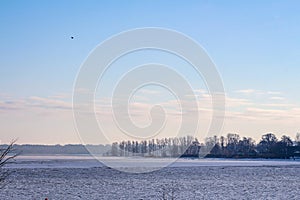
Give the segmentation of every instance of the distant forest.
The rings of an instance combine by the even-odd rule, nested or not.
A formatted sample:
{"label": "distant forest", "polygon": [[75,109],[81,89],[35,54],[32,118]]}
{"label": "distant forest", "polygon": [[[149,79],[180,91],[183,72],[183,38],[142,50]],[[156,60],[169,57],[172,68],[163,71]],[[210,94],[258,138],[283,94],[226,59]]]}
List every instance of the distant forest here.
{"label": "distant forest", "polygon": [[[78,144],[57,145],[38,145],[24,144],[22,145],[14,144],[13,148],[14,148],[15,152],[19,153],[21,155],[51,155],[56,154],[61,155],[72,154],[70,155],[79,154],[90,154],[88,150],[87,150],[84,145]],[[94,154],[98,154],[102,155],[111,149],[111,145],[87,145],[86,147],[88,147]],[[0,149],[6,149],[8,145],[2,144],[4,145],[0,145]]]}
{"label": "distant forest", "polygon": [[[282,136],[279,140],[273,133],[263,134],[258,144],[251,137],[241,137],[237,134],[230,133],[225,136],[220,137],[216,136],[206,138],[204,142],[200,143],[198,139],[191,136],[172,138],[155,139],[140,141],[127,141],[115,142],[110,145],[86,145],[86,146],[79,144],[57,145],[36,145],[26,144],[24,145],[14,144],[14,150],[22,155],[48,155],[55,154],[60,155],[91,154],[86,148],[87,147],[95,154],[106,156],[131,156],[154,157],[187,157],[226,158],[277,158],[281,159],[300,158],[300,133],[297,133],[294,141],[289,136]],[[8,146],[4,144],[0,145],[0,149],[4,149]]]}
{"label": "distant forest", "polygon": [[261,139],[257,144],[252,138],[246,137],[241,137],[237,134],[229,133],[226,137],[224,136],[219,137],[215,136],[206,138],[204,143],[200,143],[197,138],[190,136],[175,138],[154,139],[145,141],[128,141],[116,142],[111,145],[111,150],[105,155],[110,156],[132,156],[155,157],[196,157],[219,158],[273,158],[286,159],[300,157],[300,135],[298,132],[294,141],[289,137],[284,135],[279,139],[272,133],[262,135]]}

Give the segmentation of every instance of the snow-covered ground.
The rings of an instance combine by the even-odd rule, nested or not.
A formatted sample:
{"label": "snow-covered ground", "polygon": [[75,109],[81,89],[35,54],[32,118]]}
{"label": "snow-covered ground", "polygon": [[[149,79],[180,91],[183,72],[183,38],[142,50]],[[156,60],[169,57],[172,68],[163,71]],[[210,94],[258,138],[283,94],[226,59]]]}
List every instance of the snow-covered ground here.
{"label": "snow-covered ground", "polygon": [[[42,157],[23,156],[18,159],[16,163],[6,167],[11,173],[8,179],[8,184],[0,191],[0,199],[46,199],[87,199],[162,199],[163,196],[168,194],[175,197],[174,199],[300,199],[300,161],[266,160],[235,160],[213,159],[181,159],[165,168],[150,173],[134,174],[121,172],[111,168],[109,168],[90,157],[74,156],[68,156],[58,157],[54,156]],[[169,161],[165,159],[142,159],[138,161],[147,164],[152,163],[152,164],[164,162],[168,163]],[[124,167],[132,167],[132,160],[126,160]],[[104,158],[119,162],[123,161],[119,158]]]}
{"label": "snow-covered ground", "polygon": [[132,158],[112,157],[100,157],[96,159],[92,156],[80,155],[58,155],[49,155],[47,156],[19,156],[15,162],[7,166],[9,168],[81,168],[102,167],[107,165],[105,164],[110,164],[114,166],[131,167],[135,167],[139,166],[144,167],[157,167],[161,166],[174,167],[189,167],[212,166],[277,166],[296,165],[300,165],[300,159],[295,160],[289,159],[290,160],[274,159],[185,159],[163,158],[138,158],[130,157]]}

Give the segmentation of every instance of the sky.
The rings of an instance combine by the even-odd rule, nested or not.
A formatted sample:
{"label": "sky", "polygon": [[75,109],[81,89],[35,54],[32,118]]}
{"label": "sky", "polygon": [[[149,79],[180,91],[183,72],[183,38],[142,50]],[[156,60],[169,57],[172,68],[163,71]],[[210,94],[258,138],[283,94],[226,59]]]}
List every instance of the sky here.
{"label": "sky", "polygon": [[[204,48],[215,64],[221,76],[226,94],[226,113],[223,131],[217,135],[225,135],[230,132],[253,138],[258,142],[261,135],[268,132],[273,132],[279,137],[284,134],[294,138],[297,132],[300,132],[300,84],[299,80],[300,68],[300,2],[287,0],[269,1],[145,1],[29,1],[15,1],[1,0],[0,5],[0,110],[0,141],[6,143],[17,137],[19,143],[46,144],[82,143],[74,125],[72,110],[72,95],[74,82],[83,62],[97,45],[113,35],[130,29],[146,27],[157,27],[175,30],[192,38]],[[144,51],[127,57],[114,65],[104,78],[104,93],[100,93],[99,100],[109,99],[109,92],[112,88],[112,82],[116,82],[123,72],[135,63],[165,60],[188,79],[198,95],[198,102],[203,111],[202,116],[205,123],[209,121],[210,97],[205,85],[188,65],[168,55]],[[136,93],[131,109],[138,114],[135,120],[143,125],[150,124],[148,109],[156,103],[174,108],[174,98],[158,87],[147,87]],[[113,122],[105,118],[106,114],[102,112],[100,104],[99,117],[106,121],[107,129],[112,132],[111,141],[121,139],[120,133],[109,125]],[[174,125],[178,123],[177,114],[170,114],[169,129],[161,136],[172,136]],[[208,129],[205,124],[200,132]]]}

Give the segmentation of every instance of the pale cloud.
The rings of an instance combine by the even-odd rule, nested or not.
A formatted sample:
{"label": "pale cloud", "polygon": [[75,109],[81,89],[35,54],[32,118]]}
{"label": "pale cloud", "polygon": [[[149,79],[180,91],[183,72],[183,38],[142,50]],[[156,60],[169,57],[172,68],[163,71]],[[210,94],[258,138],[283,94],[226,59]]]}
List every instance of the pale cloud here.
{"label": "pale cloud", "polygon": [[38,97],[36,96],[32,96],[27,99],[28,101],[27,100],[28,105],[33,106],[34,106],[47,109],[65,109],[69,110],[72,109],[72,105],[71,102],[68,102],[61,100],[49,98]]}
{"label": "pale cloud", "polygon": [[254,115],[258,117],[261,116],[276,116],[278,115],[283,116],[283,113],[284,115],[286,111],[285,110],[277,109],[267,109],[254,107],[250,107],[246,109],[247,112],[252,114],[253,115],[252,113],[254,113]]}
{"label": "pale cloud", "polygon": [[253,89],[245,89],[241,90],[238,90],[234,92],[243,94],[248,95],[256,93],[261,93],[261,91]]}
{"label": "pale cloud", "polygon": [[285,98],[283,97],[278,96],[274,96],[269,98],[272,100],[285,100]]}
{"label": "pale cloud", "polygon": [[[242,135],[247,134],[256,133],[261,134],[260,130],[268,130],[273,131],[286,129],[289,133],[296,131],[300,122],[300,106],[296,104],[288,102],[286,98],[284,102],[279,102],[274,100],[279,100],[279,93],[276,93],[277,96],[263,96],[261,101],[254,99],[250,96],[232,97],[228,94],[225,98],[226,102],[225,129],[221,134],[226,134],[227,131],[231,131],[240,132]],[[32,124],[30,129],[34,133],[34,126],[35,121],[44,121],[44,123],[54,121],[58,124],[67,124],[69,132],[73,126],[72,103],[70,99],[71,95],[65,94],[58,94],[47,97],[34,96],[21,98],[14,98],[8,95],[0,95],[0,114],[3,119],[8,118],[26,121],[32,120]],[[182,100],[172,99],[166,99],[155,102],[151,100],[143,101],[137,98],[136,101],[129,102],[129,109],[130,119],[135,123],[139,125],[147,125],[151,123],[151,108],[155,105],[160,105],[164,110],[167,117],[167,127],[171,127],[171,130],[176,131],[175,128],[181,124],[182,113],[192,116],[198,111],[201,120],[208,124],[201,130],[205,131],[209,125],[213,109],[211,95],[204,90],[197,90],[195,93],[199,94],[196,99],[196,107],[189,101],[193,100],[188,98]],[[119,131],[115,128],[112,128],[113,124],[112,115],[111,99],[107,97],[95,99],[95,109],[97,118],[103,122],[104,120],[107,130]],[[275,95],[275,92],[248,90],[243,90],[242,94],[255,94],[255,92],[263,93],[267,95]],[[116,114],[128,114],[126,113],[120,113],[117,106],[115,110]],[[9,130],[10,128],[7,124],[3,130]],[[28,125],[24,123],[18,130]],[[148,91],[147,90],[146,94],[156,94]],[[59,127],[56,127],[55,131],[59,132]],[[187,109],[181,111],[182,106]],[[18,135],[18,131],[14,134]]]}
{"label": "pale cloud", "polygon": [[148,89],[143,88],[138,91],[140,94],[150,95],[157,94],[161,94],[162,91],[158,90],[156,90],[152,89],[154,90]]}
{"label": "pale cloud", "polygon": [[261,106],[266,107],[276,107],[289,108],[297,106],[295,104],[285,103],[269,103],[265,104],[261,104]]}
{"label": "pale cloud", "polygon": [[4,100],[1,100],[0,103],[0,109],[1,111],[18,110],[24,108],[25,104],[25,101],[23,100],[13,100],[8,98]]}
{"label": "pale cloud", "polygon": [[249,106],[254,104],[251,100],[242,98],[232,98],[227,96],[226,99],[226,106],[229,107],[236,107],[245,106]]}
{"label": "pale cloud", "polygon": [[282,95],[282,92],[276,91],[267,91],[268,94],[273,95]]}
{"label": "pale cloud", "polygon": [[291,119],[295,120],[299,120],[300,113],[300,109],[299,108],[283,109],[267,109],[263,108],[249,107],[251,108],[247,108],[245,113],[243,114],[261,120],[276,120],[282,122],[282,123],[286,121],[287,120],[291,120]]}
{"label": "pale cloud", "polygon": [[81,143],[79,141],[74,127],[72,111],[72,104],[68,99],[60,97],[41,97],[35,96],[19,98],[7,95],[0,97],[0,119],[2,123],[0,125],[1,131],[0,136],[4,142],[8,142],[14,138],[18,138],[18,143],[38,143],[50,144]]}
{"label": "pale cloud", "polygon": [[72,108],[72,103],[68,101],[62,99],[62,97],[54,97],[48,98],[35,96],[20,98],[16,99],[10,96],[5,96],[5,98],[1,98],[0,101],[0,110],[5,111],[14,110],[18,110],[33,109],[34,107],[44,109],[60,109],[71,110]]}
{"label": "pale cloud", "polygon": [[282,92],[278,91],[267,91],[252,89],[243,89],[241,90],[237,90],[233,92],[246,95],[278,95],[276,96],[282,95]]}
{"label": "pale cloud", "polygon": [[204,89],[198,89],[194,90],[194,93],[197,94],[207,94],[210,92],[208,90]]}
{"label": "pale cloud", "polygon": [[72,97],[72,95],[68,93],[60,93],[53,95],[48,98],[55,99],[71,99]]}

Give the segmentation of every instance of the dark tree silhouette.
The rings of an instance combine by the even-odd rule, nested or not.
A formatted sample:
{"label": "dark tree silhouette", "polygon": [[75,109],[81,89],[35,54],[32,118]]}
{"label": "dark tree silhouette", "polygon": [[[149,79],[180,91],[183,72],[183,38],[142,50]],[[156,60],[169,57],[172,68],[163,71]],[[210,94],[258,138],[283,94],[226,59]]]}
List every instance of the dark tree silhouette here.
{"label": "dark tree silhouette", "polygon": [[261,140],[257,145],[253,139],[249,137],[241,137],[235,133],[229,133],[227,137],[221,136],[220,138],[216,136],[205,138],[205,144],[200,144],[197,138],[190,136],[170,138],[155,139],[140,141],[122,141],[119,143],[113,143],[111,146],[111,150],[109,155],[116,156],[134,156],[157,157],[202,157],[202,156],[214,158],[282,158],[286,159],[300,157],[300,134],[296,137],[296,141],[294,143],[289,136],[282,136],[280,142],[273,133],[268,133],[263,135]]}
{"label": "dark tree silhouette", "polygon": [[18,154],[14,152],[14,145],[16,141],[17,140],[13,140],[8,146],[2,149],[0,149],[0,186],[4,187],[4,184],[3,184],[6,178],[8,177],[9,173],[8,171],[3,168],[3,167],[14,159]]}
{"label": "dark tree silhouette", "polygon": [[263,135],[261,140],[257,148],[260,153],[264,155],[264,157],[271,158],[276,157],[276,151],[277,145],[276,145],[278,140],[277,139],[275,135],[271,133],[270,133]]}
{"label": "dark tree silhouette", "polygon": [[281,139],[282,140],[277,143],[276,154],[282,158],[291,158],[289,157],[293,156],[293,147],[292,149],[293,144],[292,139],[291,141],[290,137],[283,135]]}
{"label": "dark tree silhouette", "polygon": [[297,133],[296,136],[295,141],[298,146],[300,146],[300,133]]}

